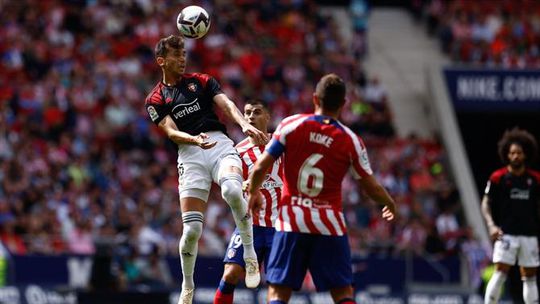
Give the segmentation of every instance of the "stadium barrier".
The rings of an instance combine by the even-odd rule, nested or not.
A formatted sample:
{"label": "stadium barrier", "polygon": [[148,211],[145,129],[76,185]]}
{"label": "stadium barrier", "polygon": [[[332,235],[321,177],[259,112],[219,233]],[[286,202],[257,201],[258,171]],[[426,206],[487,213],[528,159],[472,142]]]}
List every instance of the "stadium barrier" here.
{"label": "stadium barrier", "polygon": [[[64,255],[58,256],[25,255],[12,257],[10,267],[11,276],[8,280],[8,285],[25,286],[34,284],[39,286],[50,287],[62,286],[70,288],[86,288],[91,286],[95,289],[110,289],[108,282],[114,282],[111,269],[122,267],[120,257]],[[396,257],[388,255],[372,255],[353,258],[353,270],[355,277],[355,288],[360,291],[373,286],[384,286],[388,292],[397,293],[403,292],[409,284],[427,283],[434,284],[438,283],[458,285],[462,283],[461,264],[459,257],[453,256],[442,258],[416,257]],[[217,287],[221,278],[223,267],[222,259],[214,257],[198,257],[197,261],[195,279],[197,286],[212,288]],[[176,286],[180,286],[181,273],[179,259],[175,257],[164,257]]]}
{"label": "stadium barrier", "polygon": [[[102,304],[142,303],[163,304],[177,304],[179,291],[142,293],[126,292],[106,293],[69,290],[59,291],[34,285],[26,286],[11,286],[0,288],[0,304],[93,304],[97,303]],[[475,294],[445,293],[407,293],[387,295],[372,294],[367,292],[356,292],[355,297],[357,303],[369,304],[483,304],[482,296]],[[235,292],[235,303],[266,304],[266,289],[254,290],[240,289]],[[294,304],[326,304],[332,302],[328,293],[311,293],[301,292],[294,294],[289,303]],[[200,288],[195,291],[194,304],[212,304],[215,290],[211,288]],[[500,304],[510,304],[509,300],[502,300]]]}

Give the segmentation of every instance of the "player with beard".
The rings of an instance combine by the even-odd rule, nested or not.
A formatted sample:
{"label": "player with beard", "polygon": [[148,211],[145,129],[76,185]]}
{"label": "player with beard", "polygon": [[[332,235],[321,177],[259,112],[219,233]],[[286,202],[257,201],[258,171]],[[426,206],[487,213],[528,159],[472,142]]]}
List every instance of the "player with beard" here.
{"label": "player with beard", "polygon": [[516,128],[505,132],[498,144],[498,153],[505,166],[493,172],[489,179],[482,202],[482,212],[488,228],[490,236],[494,242],[493,261],[497,267],[486,288],[485,303],[497,303],[501,292],[501,287],[506,279],[509,271],[517,259],[523,283],[523,298],[525,303],[538,303],[538,293],[536,281],[536,268],[540,265],[537,238],[540,226],[540,172],[534,171],[528,167],[534,160],[538,152],[537,142],[531,134],[524,130]]}

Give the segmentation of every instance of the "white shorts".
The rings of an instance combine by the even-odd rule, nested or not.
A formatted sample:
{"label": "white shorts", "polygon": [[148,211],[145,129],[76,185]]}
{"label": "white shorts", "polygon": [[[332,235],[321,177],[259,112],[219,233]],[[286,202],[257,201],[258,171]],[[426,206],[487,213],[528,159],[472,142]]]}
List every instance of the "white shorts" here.
{"label": "white shorts", "polygon": [[195,145],[179,145],[178,150],[178,158],[179,192],[180,198],[191,197],[195,197],[207,201],[212,182],[219,184],[222,169],[231,166],[238,167],[241,171],[242,167],[240,158],[238,153],[234,147],[233,141],[220,131],[211,131],[206,133],[209,137],[207,141],[217,141],[217,144],[211,149],[203,149]]}
{"label": "white shorts", "polygon": [[517,257],[518,266],[527,267],[537,267],[540,265],[539,260],[538,241],[536,236],[525,236],[503,235],[501,239],[495,242],[493,254],[493,263],[501,263],[510,265],[514,265]]}

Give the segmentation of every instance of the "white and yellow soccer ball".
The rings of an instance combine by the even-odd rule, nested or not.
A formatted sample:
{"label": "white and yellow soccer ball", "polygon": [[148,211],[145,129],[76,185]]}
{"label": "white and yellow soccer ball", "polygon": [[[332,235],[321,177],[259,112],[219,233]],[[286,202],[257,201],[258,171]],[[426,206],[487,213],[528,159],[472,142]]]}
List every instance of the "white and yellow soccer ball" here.
{"label": "white and yellow soccer ball", "polygon": [[199,6],[194,5],[185,7],[179,14],[177,18],[177,27],[183,36],[189,38],[198,39],[204,36],[208,31],[210,27],[210,19],[209,15],[205,9]]}

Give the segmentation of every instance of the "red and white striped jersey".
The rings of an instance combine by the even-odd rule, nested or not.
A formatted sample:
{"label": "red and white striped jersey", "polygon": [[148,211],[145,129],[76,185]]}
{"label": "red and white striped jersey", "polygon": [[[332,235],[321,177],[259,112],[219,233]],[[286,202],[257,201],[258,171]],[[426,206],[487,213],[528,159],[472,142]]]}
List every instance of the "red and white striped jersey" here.
{"label": "red and white striped jersey", "polygon": [[[277,159],[274,163],[271,170],[267,175],[260,189],[263,199],[263,206],[260,211],[259,217],[253,217],[253,224],[258,226],[269,227],[274,227],[274,224],[277,217],[277,210],[281,197],[282,189],[283,185],[282,176],[283,169],[282,168],[281,159]],[[255,163],[265,150],[265,146],[261,145],[257,146],[251,143],[248,137],[236,145],[236,148],[240,155],[243,167],[243,174],[244,180],[247,180]]]}
{"label": "red and white striped jersey", "polygon": [[359,179],[372,174],[366,149],[361,139],[347,127],[337,120],[326,116],[311,114],[297,114],[284,119],[275,131],[266,151],[276,158],[281,156],[284,170],[283,176],[284,180],[282,199],[276,224],[276,230],[338,236],[345,234],[346,230],[341,198],[341,184],[348,170],[354,178]]}

